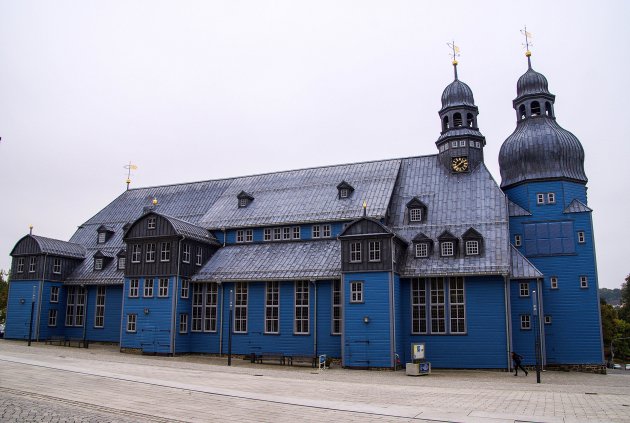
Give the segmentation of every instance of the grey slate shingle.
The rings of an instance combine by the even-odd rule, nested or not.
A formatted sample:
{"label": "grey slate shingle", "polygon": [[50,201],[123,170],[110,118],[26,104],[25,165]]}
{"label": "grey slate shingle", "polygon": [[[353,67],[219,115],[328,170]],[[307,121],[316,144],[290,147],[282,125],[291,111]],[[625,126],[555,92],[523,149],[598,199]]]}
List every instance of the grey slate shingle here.
{"label": "grey slate shingle", "polygon": [[85,257],[86,251],[85,247],[77,243],[64,241],[45,237],[36,235],[28,235],[34,240],[35,240],[40,249],[41,253],[70,258],[81,258]]}
{"label": "grey slate shingle", "polygon": [[509,215],[510,217],[523,216],[529,216],[533,215],[531,213],[512,201],[508,199],[508,209]]}
{"label": "grey slate shingle", "polygon": [[516,247],[511,246],[511,279],[533,279],[542,278],[543,274],[524,256],[520,253]]}
{"label": "grey slate shingle", "polygon": [[563,211],[564,214],[571,213],[592,212],[592,209],[587,206],[579,200],[578,199],[574,199]]}

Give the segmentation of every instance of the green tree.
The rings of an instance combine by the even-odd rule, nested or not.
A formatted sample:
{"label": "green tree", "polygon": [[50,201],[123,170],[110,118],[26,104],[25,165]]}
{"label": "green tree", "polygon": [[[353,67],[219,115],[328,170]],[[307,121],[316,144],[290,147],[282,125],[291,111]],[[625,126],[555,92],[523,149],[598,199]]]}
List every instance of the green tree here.
{"label": "green tree", "polygon": [[5,322],[6,318],[7,305],[8,297],[8,275],[0,268],[0,323]]}
{"label": "green tree", "polygon": [[617,326],[614,320],[619,320],[617,312],[613,306],[609,304],[607,304],[605,300],[601,298],[600,303],[601,317],[603,342],[605,349],[608,349],[613,339],[617,334]]}
{"label": "green tree", "polygon": [[622,305],[619,311],[619,317],[627,322],[630,322],[630,274],[625,278],[625,282],[622,284],[621,291],[621,301]]}

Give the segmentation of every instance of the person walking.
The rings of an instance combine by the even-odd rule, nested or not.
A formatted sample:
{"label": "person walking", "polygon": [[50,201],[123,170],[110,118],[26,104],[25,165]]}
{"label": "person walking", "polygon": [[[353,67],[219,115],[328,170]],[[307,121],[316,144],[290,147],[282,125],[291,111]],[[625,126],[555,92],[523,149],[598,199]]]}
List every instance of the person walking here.
{"label": "person walking", "polygon": [[512,352],[511,356],[514,363],[514,368],[515,372],[514,376],[518,376],[518,368],[520,367],[527,377],[528,373],[526,369],[522,366],[521,362],[523,358],[523,357],[515,352]]}

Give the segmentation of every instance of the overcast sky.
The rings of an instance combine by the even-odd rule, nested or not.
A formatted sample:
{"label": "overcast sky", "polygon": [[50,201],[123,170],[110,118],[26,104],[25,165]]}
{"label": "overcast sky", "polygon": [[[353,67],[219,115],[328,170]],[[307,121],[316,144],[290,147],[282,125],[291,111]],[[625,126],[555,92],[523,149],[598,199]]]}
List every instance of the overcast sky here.
{"label": "overcast sky", "polygon": [[630,271],[628,247],[630,199],[628,185],[629,137],[627,133],[628,53],[630,2],[622,1],[494,1],[218,1],[0,1],[0,269],[9,269],[11,247],[34,225],[34,234],[68,240],[76,228],[125,190],[126,171],[122,166],[131,161],[139,167],[132,177],[134,187],[178,183],[333,164],[433,154],[440,127],[438,113],[442,90],[454,77],[446,43],[454,39],[461,49],[459,77],[471,87],[480,111],[479,126],[486,139],[485,162],[499,184],[498,152],[502,143],[515,129],[516,115],[512,108],[517,78],[527,70],[521,30],[525,24],[534,37],[532,66],[548,77],[550,91],[557,96],[555,108],[558,124],[577,135],[585,149],[589,207],[593,208],[600,287],[618,288]]}

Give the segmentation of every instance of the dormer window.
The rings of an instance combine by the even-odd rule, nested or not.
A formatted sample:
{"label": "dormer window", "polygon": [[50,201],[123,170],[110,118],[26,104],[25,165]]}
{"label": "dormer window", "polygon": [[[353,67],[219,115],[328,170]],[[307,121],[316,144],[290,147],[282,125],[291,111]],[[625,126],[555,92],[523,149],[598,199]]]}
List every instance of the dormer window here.
{"label": "dormer window", "polygon": [[433,248],[433,240],[422,233],[420,233],[414,237],[412,241],[414,246],[414,256],[417,258],[425,258],[429,257],[432,252]]}
{"label": "dormer window", "polygon": [[457,255],[458,247],[458,239],[448,231],[444,231],[438,238],[439,243],[440,247],[440,257],[454,257]]}
{"label": "dormer window", "polygon": [[462,236],[464,243],[464,250],[466,256],[475,256],[483,254],[483,238],[481,234],[474,229],[470,227]]}
{"label": "dormer window", "polygon": [[238,203],[238,207],[240,208],[244,208],[246,207],[253,201],[254,197],[244,191],[241,191],[237,196]]}
{"label": "dormer window", "polygon": [[354,189],[351,185],[344,181],[341,182],[341,183],[337,185],[338,193],[338,197],[339,199],[343,199],[350,198],[351,197],[354,190]]}
{"label": "dormer window", "polygon": [[117,268],[120,270],[124,270],[126,266],[126,250],[122,249],[118,252],[117,257],[118,262],[117,264]]}
{"label": "dormer window", "polygon": [[426,221],[427,207],[425,204],[416,197],[409,201],[406,206],[408,211],[408,216],[407,221],[411,224],[416,224],[421,223]]}
{"label": "dormer window", "polygon": [[98,243],[101,244],[106,242],[106,232],[102,232],[98,233]]}
{"label": "dormer window", "polygon": [[94,261],[94,270],[102,270],[103,268],[103,258],[95,258]]}
{"label": "dormer window", "polygon": [[106,243],[114,232],[112,229],[104,225],[101,225],[97,230],[98,235],[97,236],[97,242],[98,244],[102,244]]}
{"label": "dormer window", "polygon": [[99,271],[105,268],[109,262],[109,261],[113,259],[113,257],[112,256],[108,256],[104,254],[100,251],[98,251],[93,255],[94,260],[93,267],[94,270]]}

